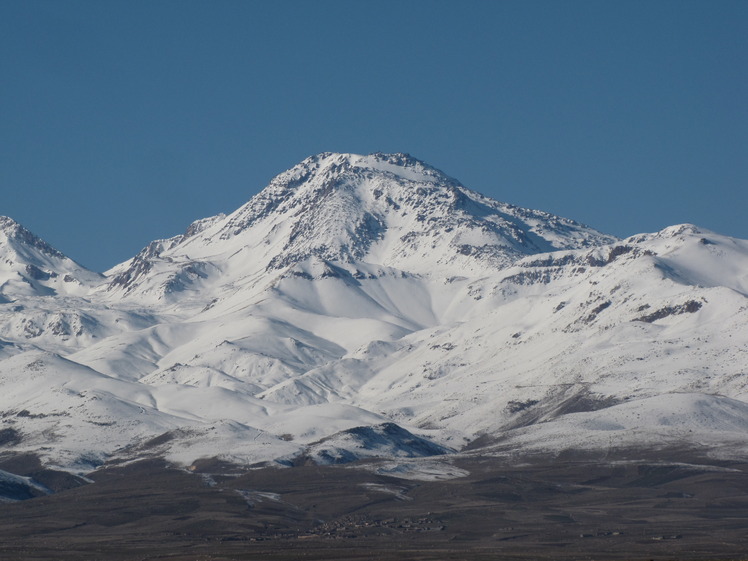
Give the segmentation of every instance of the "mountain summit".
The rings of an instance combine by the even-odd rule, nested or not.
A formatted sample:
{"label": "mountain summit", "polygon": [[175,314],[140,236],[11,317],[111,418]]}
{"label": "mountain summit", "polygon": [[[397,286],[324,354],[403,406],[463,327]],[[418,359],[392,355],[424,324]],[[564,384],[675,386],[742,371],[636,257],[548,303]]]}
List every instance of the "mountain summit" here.
{"label": "mountain summit", "polygon": [[308,158],[276,178],[237,211],[196,221],[181,235],[154,242],[101,277],[82,268],[8,218],[0,220],[0,411],[3,454],[37,455],[41,463],[84,474],[106,464],[156,456],[184,466],[208,457],[241,464],[336,463],[386,457],[397,463],[407,458],[469,454],[509,457],[572,452],[604,456],[671,446],[727,458],[748,458],[748,383],[745,370],[748,341],[748,243],[685,224],[620,240],[564,218],[495,201],[470,190],[432,167],[405,154],[358,155],[325,153]]}
{"label": "mountain summit", "polygon": [[0,297],[12,301],[19,295],[29,296],[34,295],[38,296],[56,294],[84,294],[93,286],[101,283],[102,277],[71,260],[62,253],[9,217],[0,216]]}
{"label": "mountain summit", "polygon": [[163,295],[196,280],[219,274],[225,279],[227,271],[247,276],[275,272],[311,259],[349,264],[361,262],[396,268],[420,275],[461,276],[466,273],[485,274],[507,266],[527,254],[612,243],[615,239],[573,221],[545,213],[496,202],[470,190],[434,168],[406,154],[375,154],[367,156],[326,153],[309,158],[273,179],[267,187],[234,213],[194,222],[184,235],[151,244],[129,263],[114,269],[110,289],[130,294],[146,292]]}

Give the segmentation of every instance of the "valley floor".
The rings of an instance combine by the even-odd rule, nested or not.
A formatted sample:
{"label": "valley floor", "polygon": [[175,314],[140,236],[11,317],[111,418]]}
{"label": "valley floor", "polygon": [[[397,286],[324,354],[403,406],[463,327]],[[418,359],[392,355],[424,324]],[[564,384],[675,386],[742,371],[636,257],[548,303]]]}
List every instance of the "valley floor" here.
{"label": "valley floor", "polygon": [[244,470],[218,462],[202,461],[186,472],[155,460],[101,470],[91,475],[94,483],[31,500],[4,504],[0,514],[0,560],[15,560],[222,560],[515,560],[570,559],[622,560],[669,559],[688,560],[745,559],[748,551],[748,464],[716,461],[669,449],[660,455],[628,452],[604,462],[578,458],[537,458],[511,462],[477,455],[444,460],[447,470],[464,476],[441,480],[405,479],[382,474],[389,464],[376,461],[342,466],[306,466]]}

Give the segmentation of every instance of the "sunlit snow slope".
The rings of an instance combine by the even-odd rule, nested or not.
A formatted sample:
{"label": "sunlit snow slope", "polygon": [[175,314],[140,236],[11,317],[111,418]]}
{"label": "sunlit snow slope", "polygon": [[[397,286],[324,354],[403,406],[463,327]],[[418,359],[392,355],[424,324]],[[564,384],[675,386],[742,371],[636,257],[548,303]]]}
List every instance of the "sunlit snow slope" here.
{"label": "sunlit snow slope", "polygon": [[343,462],[371,456],[402,457],[448,454],[481,442],[490,454],[555,453],[576,448],[601,453],[624,447],[695,446],[721,456],[748,454],[748,243],[685,225],[619,240],[567,219],[494,201],[476,193],[424,163],[404,154],[364,156],[326,153],[309,158],[277,177],[238,211],[194,222],[183,235],[153,242],[133,258],[101,276],[79,266],[8,218],[0,220],[0,454],[33,453],[50,465],[84,473],[107,461],[160,456],[185,464],[213,455],[239,463]]}

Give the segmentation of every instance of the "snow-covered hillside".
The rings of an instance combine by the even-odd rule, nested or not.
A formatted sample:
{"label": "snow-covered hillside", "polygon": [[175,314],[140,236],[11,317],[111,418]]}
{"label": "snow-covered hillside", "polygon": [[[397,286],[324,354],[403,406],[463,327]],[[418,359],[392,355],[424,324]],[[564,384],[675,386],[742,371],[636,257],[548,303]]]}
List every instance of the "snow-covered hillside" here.
{"label": "snow-covered hillside", "polygon": [[0,454],[34,453],[49,465],[83,473],[104,462],[158,455],[185,464],[213,455],[238,463],[315,461],[324,463],[376,456],[405,457],[455,453],[471,443],[494,455],[586,449],[604,453],[613,448],[678,444],[701,447],[716,455],[748,455],[748,243],[685,224],[620,240],[563,218],[494,201],[470,190],[426,164],[404,154],[363,156],[330,153],[311,157],[273,179],[270,185],[235,212],[194,222],[183,235],[157,241],[102,276],[82,268],[8,218],[0,219]]}

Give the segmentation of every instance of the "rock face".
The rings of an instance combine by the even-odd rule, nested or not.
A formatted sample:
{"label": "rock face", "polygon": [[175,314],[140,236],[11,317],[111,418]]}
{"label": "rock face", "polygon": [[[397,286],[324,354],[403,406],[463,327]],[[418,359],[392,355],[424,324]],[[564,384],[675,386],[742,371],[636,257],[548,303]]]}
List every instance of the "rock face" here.
{"label": "rock face", "polygon": [[428,165],[404,154],[326,154],[311,157],[280,175],[236,212],[195,221],[182,235],[154,242],[103,276],[84,269],[10,219],[0,218],[0,435],[0,454],[34,454],[45,464],[83,474],[108,461],[160,456],[184,464],[211,457],[244,464],[273,461],[287,466],[310,461],[330,463],[380,456],[399,458],[451,454],[468,446],[490,454],[557,453],[572,449],[598,453],[628,447],[705,446],[718,455],[746,456],[748,416],[748,243],[686,225],[620,240],[563,218],[494,201],[472,191]]}

